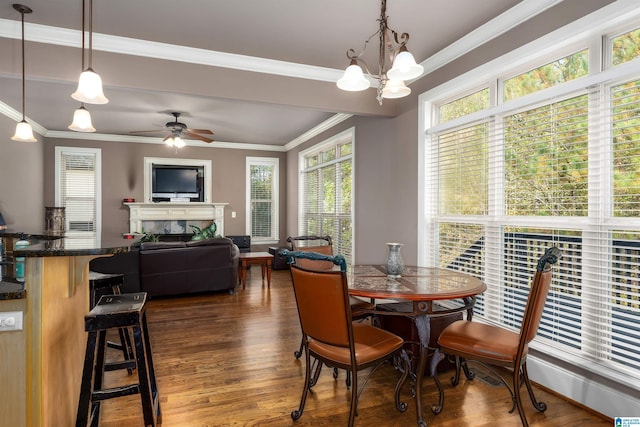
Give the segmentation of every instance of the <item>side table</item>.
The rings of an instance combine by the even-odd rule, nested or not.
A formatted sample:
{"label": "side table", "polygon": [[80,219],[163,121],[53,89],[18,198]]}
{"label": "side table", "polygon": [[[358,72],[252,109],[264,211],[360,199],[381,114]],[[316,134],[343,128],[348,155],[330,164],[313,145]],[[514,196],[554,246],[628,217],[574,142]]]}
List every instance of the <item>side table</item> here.
{"label": "side table", "polygon": [[262,269],[262,280],[264,281],[266,271],[267,283],[270,289],[270,285],[272,264],[274,257],[273,255],[267,252],[247,252],[239,254],[239,275],[238,273],[239,280],[242,285],[242,289],[245,289],[246,285],[246,278],[248,266],[252,264],[260,264]]}

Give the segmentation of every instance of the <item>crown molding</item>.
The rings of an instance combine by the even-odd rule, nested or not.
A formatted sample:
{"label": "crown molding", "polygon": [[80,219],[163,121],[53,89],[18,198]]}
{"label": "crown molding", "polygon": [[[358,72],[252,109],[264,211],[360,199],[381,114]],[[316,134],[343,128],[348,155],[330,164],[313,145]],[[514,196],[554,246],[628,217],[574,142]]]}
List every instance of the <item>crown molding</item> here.
{"label": "crown molding", "polygon": [[[344,74],[341,70],[229,53],[112,35],[93,32],[93,50],[130,55],[183,62],[298,78],[331,82],[335,82]],[[549,8],[564,0],[523,0],[515,6],[430,57],[421,63],[425,69],[424,75],[435,70]],[[77,48],[81,48],[82,31],[25,22],[25,39],[29,41]],[[21,39],[21,29],[19,20],[0,19],[0,37]]]}
{"label": "crown molding", "polygon": [[[197,64],[291,77],[322,81],[335,82],[341,77],[343,71],[328,68],[229,53],[151,41],[93,32],[92,50],[97,51]],[[81,48],[82,31],[31,23],[25,23],[25,40],[35,42],[77,48]],[[21,39],[21,29],[19,21],[0,19],[0,37],[16,39]]]}
{"label": "crown molding", "polygon": [[[228,53],[98,33],[93,33],[93,50],[138,56],[176,61],[305,79],[334,82],[342,76],[343,70],[340,70]],[[515,6],[432,56],[421,63],[425,69],[423,76],[437,69],[549,8],[564,0],[523,0]],[[190,143],[187,139],[187,145],[237,149],[276,151],[288,151],[349,118],[351,114],[339,113],[291,141],[283,146],[230,142],[216,142],[206,145],[199,142]],[[31,23],[25,23],[26,31],[25,39],[29,41],[77,48],[81,48],[82,31]],[[51,131],[28,119],[36,132],[46,137],[142,143],[163,143],[161,138],[70,132],[72,131]],[[19,20],[0,19],[0,37],[16,39],[21,39],[21,28]],[[0,113],[17,121],[22,120],[22,114],[0,101]]]}
{"label": "crown molding", "polygon": [[[22,113],[16,110],[0,100],[0,114],[2,114],[9,118],[14,120],[18,122],[22,121],[23,117]],[[48,131],[45,127],[25,116],[25,120],[32,126],[33,131],[41,135],[41,136],[45,136]]]}
{"label": "crown molding", "polygon": [[[150,137],[110,134],[77,132],[71,131],[50,131],[50,130],[41,135],[48,138],[69,139],[76,139],[115,142],[155,144],[164,145],[163,138],[157,137]],[[282,152],[286,151],[285,146],[273,145],[215,141],[211,143],[206,143],[194,140],[187,139],[183,139],[187,147],[188,146],[211,148],[218,148],[267,151]]]}
{"label": "crown molding", "polygon": [[314,137],[323,132],[328,130],[351,117],[353,114],[339,113],[333,116],[325,121],[316,126],[288,143],[284,147],[286,152],[298,146]]}
{"label": "crown molding", "polygon": [[423,76],[436,70],[469,52],[487,42],[501,35],[520,24],[530,19],[534,16],[563,1],[564,0],[524,0],[466,35],[425,60],[421,64],[424,68]]}

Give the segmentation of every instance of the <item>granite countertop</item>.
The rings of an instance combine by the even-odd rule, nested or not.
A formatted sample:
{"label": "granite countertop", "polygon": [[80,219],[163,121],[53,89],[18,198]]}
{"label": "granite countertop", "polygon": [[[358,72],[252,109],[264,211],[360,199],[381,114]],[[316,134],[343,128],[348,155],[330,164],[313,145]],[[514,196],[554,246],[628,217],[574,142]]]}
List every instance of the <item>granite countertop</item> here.
{"label": "granite countertop", "polygon": [[24,282],[11,281],[10,279],[0,281],[0,301],[7,300],[22,299],[26,297],[26,291]]}
{"label": "granite countertop", "polygon": [[91,242],[83,242],[76,239],[64,238],[60,238],[56,240],[41,241],[24,248],[14,249],[14,256],[35,257],[68,256],[104,255],[130,252],[133,241],[124,239],[102,241],[98,244]]}
{"label": "granite countertop", "polygon": [[[13,256],[36,257],[75,256],[108,255],[129,252],[134,241],[120,238],[102,239],[99,244],[70,238],[66,238],[43,233],[32,233],[7,230],[0,230],[0,237],[13,238],[19,238],[23,236],[31,242],[30,246],[19,249],[13,249]],[[13,262],[0,262],[0,300],[20,299],[26,297],[25,283],[16,281],[8,269],[13,270]],[[5,267],[7,271],[2,271]]]}
{"label": "granite countertop", "polygon": [[20,231],[9,229],[0,230],[0,237],[17,238],[25,237],[30,240],[56,240],[62,237],[58,235],[49,234],[44,232],[33,232]]}

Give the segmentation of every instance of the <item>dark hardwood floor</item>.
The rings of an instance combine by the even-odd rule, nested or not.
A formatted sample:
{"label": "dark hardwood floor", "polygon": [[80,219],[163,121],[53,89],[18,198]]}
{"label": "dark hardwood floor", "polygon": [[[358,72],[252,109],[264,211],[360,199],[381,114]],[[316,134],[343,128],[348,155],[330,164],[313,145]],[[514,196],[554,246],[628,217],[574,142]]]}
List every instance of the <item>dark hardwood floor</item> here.
{"label": "dark hardwood floor", "polygon": [[[302,418],[294,423],[289,414],[298,407],[304,376],[304,362],[294,358],[293,353],[300,344],[299,324],[288,271],[274,271],[270,290],[261,280],[259,269],[249,271],[246,290],[238,289],[233,296],[225,293],[191,297],[151,300],[148,304],[149,327],[162,411],[163,427],[214,426],[343,426],[347,424],[349,408],[349,393],[344,384],[344,372],[334,381],[330,369],[324,369],[319,381],[309,396]],[[445,386],[445,405],[441,414],[433,416],[429,407],[438,400],[433,380],[426,380],[423,398],[428,425],[453,427],[470,426],[520,426],[518,413],[509,413],[511,401],[505,388],[477,378],[473,381],[464,380],[454,389],[449,384],[449,372],[441,375]],[[389,364],[376,371],[360,399],[355,426],[416,426],[415,406],[407,383],[402,394],[409,408],[404,414],[396,411],[393,402],[393,389],[398,375]],[[542,389],[537,388],[538,398],[546,402],[549,407],[545,413],[537,413],[526,399],[525,404],[531,426],[612,426],[612,420],[592,413]],[[138,394],[103,402],[100,426],[107,427],[143,426]],[[105,375],[106,387],[129,380],[126,371],[110,372]],[[120,355],[114,350],[109,350],[109,359],[115,359]]]}

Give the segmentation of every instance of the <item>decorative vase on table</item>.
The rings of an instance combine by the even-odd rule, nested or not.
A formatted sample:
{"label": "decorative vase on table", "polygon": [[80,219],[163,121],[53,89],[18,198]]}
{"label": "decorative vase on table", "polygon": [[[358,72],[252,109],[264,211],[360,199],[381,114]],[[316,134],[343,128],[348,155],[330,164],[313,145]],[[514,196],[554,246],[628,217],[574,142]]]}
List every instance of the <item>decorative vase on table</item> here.
{"label": "decorative vase on table", "polygon": [[404,262],[400,250],[403,244],[399,243],[386,243],[389,249],[386,264],[387,277],[396,278],[400,277],[404,270]]}

